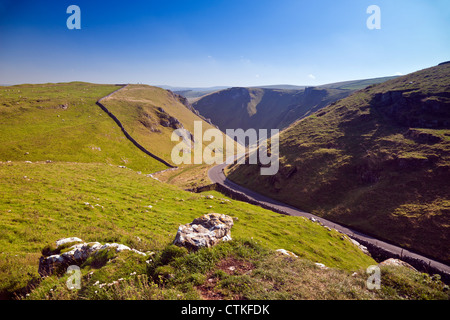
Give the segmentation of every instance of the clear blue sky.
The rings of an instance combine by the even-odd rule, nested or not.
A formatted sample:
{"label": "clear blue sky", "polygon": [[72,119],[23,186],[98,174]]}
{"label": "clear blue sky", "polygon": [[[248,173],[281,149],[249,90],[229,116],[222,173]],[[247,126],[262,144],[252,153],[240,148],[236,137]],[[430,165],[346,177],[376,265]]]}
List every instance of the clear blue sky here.
{"label": "clear blue sky", "polygon": [[[405,74],[450,60],[450,0],[309,0],[278,0],[135,1],[88,1],[76,0],[40,1],[0,0],[0,84],[84,81],[99,83],[141,83],[161,85],[200,87],[213,86],[250,86],[276,84],[315,85],[347,80]],[[70,30],[66,27],[67,7],[74,4],[81,8],[81,30]],[[370,30],[366,27],[367,7],[374,4],[381,8],[381,30]]]}

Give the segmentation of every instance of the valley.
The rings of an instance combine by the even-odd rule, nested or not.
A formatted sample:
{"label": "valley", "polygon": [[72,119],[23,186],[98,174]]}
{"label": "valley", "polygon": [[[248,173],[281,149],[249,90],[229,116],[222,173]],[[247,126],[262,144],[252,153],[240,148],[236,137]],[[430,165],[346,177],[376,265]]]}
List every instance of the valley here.
{"label": "valley", "polygon": [[[205,130],[214,127],[182,97],[164,89],[143,85],[102,85],[80,82],[51,84],[7,86],[0,88],[0,192],[0,247],[0,298],[5,299],[90,299],[196,299],[405,299],[447,299],[448,295],[439,276],[432,276],[404,267],[379,265],[384,274],[382,290],[368,290],[366,268],[379,264],[348,237],[333,227],[328,227],[300,216],[281,215],[275,211],[228,197],[216,191],[193,193],[184,190],[211,184],[208,173],[214,165],[185,165],[170,169],[170,151],[177,142],[170,140],[171,132],[177,128],[193,129],[193,121],[201,121]],[[107,249],[81,263],[81,290],[71,290],[65,285],[69,275],[58,273],[44,277],[38,274],[39,261],[44,253],[53,250],[55,241],[68,237],[78,237],[92,243],[119,243],[145,255]],[[216,212],[233,217],[232,240],[213,247],[187,252],[173,245],[177,227],[205,214]],[[252,167],[234,165],[224,171],[234,180],[239,181],[239,175]],[[286,158],[282,158],[282,173],[287,169]],[[246,182],[258,181],[256,176]],[[230,140],[224,135],[222,143]]]}
{"label": "valley", "polygon": [[298,120],[292,125],[280,133],[280,171],[273,177],[258,176],[259,165],[233,165],[228,173],[228,178],[243,186],[316,215],[342,224],[436,259],[448,264],[449,260],[448,251],[449,223],[448,209],[449,179],[448,173],[449,133],[448,93],[450,89],[449,65],[443,64],[378,84],[372,85],[326,107],[306,118]]}

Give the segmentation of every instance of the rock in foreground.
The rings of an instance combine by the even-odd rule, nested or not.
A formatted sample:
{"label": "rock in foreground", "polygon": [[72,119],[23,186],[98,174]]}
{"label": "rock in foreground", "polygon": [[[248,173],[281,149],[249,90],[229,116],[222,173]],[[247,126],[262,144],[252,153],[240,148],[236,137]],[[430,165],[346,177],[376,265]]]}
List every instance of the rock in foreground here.
{"label": "rock in foreground", "polygon": [[[42,276],[47,276],[53,274],[57,268],[80,264],[86,260],[91,256],[104,249],[114,248],[118,252],[128,250],[135,252],[142,255],[147,255],[144,253],[121,244],[113,243],[111,244],[107,243],[103,245],[98,242],[91,242],[89,243],[78,243],[68,248],[65,252],[58,254],[52,254],[48,256],[44,254],[40,259],[38,273]],[[82,240],[78,238],[67,238],[56,241],[56,250],[60,249],[62,245],[73,242],[82,242]]]}
{"label": "rock in foreground", "polygon": [[390,258],[378,264],[381,266],[401,266],[406,267],[412,270],[417,271],[414,267],[407,263],[403,261],[398,259]]}
{"label": "rock in foreground", "polygon": [[204,247],[211,247],[222,241],[227,241],[231,240],[231,235],[230,231],[234,223],[232,217],[223,214],[211,213],[212,214],[207,214],[199,218],[194,219],[192,223],[179,226],[174,242],[175,245],[185,247],[190,250],[197,250]]}

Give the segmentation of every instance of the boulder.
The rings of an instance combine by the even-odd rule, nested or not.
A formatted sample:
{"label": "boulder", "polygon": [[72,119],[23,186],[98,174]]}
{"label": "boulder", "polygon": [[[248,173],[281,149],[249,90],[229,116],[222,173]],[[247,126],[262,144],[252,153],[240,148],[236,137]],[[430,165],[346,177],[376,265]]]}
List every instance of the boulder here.
{"label": "boulder", "polygon": [[64,238],[56,241],[56,246],[59,247],[67,243],[77,242],[81,242],[83,241],[79,238],[75,237],[71,237],[69,238]]}
{"label": "boulder", "polygon": [[415,271],[417,271],[414,267],[407,263],[403,261],[398,259],[390,258],[378,264],[381,266],[401,266],[406,267]]}
{"label": "boulder", "polygon": [[329,268],[322,263],[315,263],[316,266],[321,269],[326,270]]}
{"label": "boulder", "polygon": [[73,264],[77,265],[82,263],[88,259],[91,256],[102,250],[112,248],[119,252],[126,250],[129,250],[144,256],[147,254],[128,247],[122,244],[113,243],[111,244],[107,243],[103,245],[98,242],[83,243],[81,239],[74,237],[70,238],[66,238],[56,241],[57,252],[63,244],[74,242],[81,242],[70,247],[64,252],[59,254],[43,255],[39,260],[39,266],[38,273],[42,276],[47,276],[52,274],[61,267],[63,268]]}
{"label": "boulder", "polygon": [[278,252],[284,255],[291,257],[297,258],[298,256],[294,253],[290,251],[283,249],[277,249],[276,252]]}
{"label": "boulder", "polygon": [[194,219],[192,223],[181,225],[178,229],[174,242],[175,245],[185,247],[190,250],[197,250],[204,247],[211,247],[222,241],[227,241],[231,240],[231,235],[230,231],[234,223],[232,217],[222,214],[212,213],[201,216],[203,217]]}
{"label": "boulder", "polygon": [[349,238],[352,243],[356,246],[365,254],[369,256],[370,256],[370,252],[368,251],[367,247],[359,243],[359,242],[352,238]]}

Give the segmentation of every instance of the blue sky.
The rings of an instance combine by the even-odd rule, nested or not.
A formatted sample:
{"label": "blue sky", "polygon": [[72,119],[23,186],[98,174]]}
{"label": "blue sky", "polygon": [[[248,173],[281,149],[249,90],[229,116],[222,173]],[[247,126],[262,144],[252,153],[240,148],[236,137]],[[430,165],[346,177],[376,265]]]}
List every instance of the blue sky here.
{"label": "blue sky", "polygon": [[[325,0],[305,1],[300,0],[152,1],[84,1],[80,0],[62,1],[0,1],[0,84],[84,81],[99,83],[142,83],[146,84],[197,87],[220,86],[250,86],[275,84],[316,85],[340,81],[405,74],[450,60],[450,0],[345,0],[333,1]],[[81,8],[81,30],[70,30],[66,27],[67,7],[74,4]],[[381,30],[370,30],[366,27],[367,7],[374,4],[381,8]]]}

